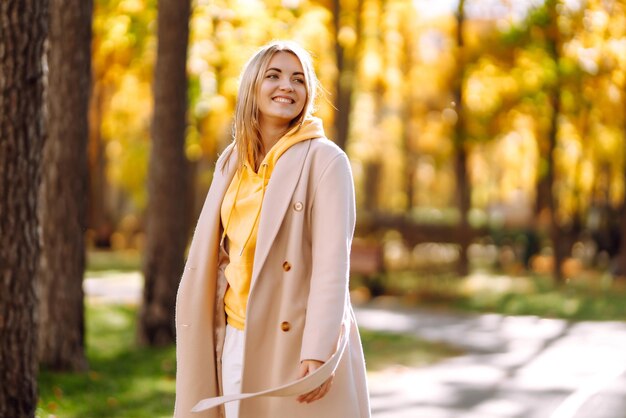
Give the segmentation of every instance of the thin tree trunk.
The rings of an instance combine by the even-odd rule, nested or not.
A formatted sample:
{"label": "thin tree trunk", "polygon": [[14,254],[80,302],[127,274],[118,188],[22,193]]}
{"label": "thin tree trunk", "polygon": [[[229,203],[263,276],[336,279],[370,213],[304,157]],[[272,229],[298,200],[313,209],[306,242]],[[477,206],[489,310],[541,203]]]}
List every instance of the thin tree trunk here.
{"label": "thin tree trunk", "polygon": [[[563,281],[563,277],[561,269],[562,264],[567,255],[567,249],[562,239],[562,234],[557,215],[558,206],[554,192],[555,173],[554,154],[557,142],[558,126],[558,120],[560,113],[561,102],[560,101],[560,76],[558,70],[555,84],[549,93],[552,110],[550,121],[548,136],[548,144],[546,157],[548,161],[544,188],[550,192],[546,194],[547,200],[547,205],[550,215],[550,237],[553,248],[553,257],[554,261],[553,272],[554,279],[559,283]],[[548,27],[548,51],[555,65],[558,69],[559,61],[559,41],[558,14],[557,10],[558,0],[547,0],[546,5],[550,18],[550,24]]]}
{"label": "thin tree trunk", "polygon": [[[621,279],[626,279],[626,194],[625,192],[620,212],[620,245],[619,252],[617,256],[617,274]],[[625,103],[624,127],[623,132],[624,133],[622,146],[623,152],[623,181],[626,186],[626,100]],[[626,97],[626,89],[624,89],[624,97]]]}
{"label": "thin tree trunk", "polygon": [[[405,213],[411,214],[415,203],[415,195],[417,163],[418,157],[416,147],[416,135],[412,127],[412,121],[416,112],[415,107],[416,101],[414,95],[414,88],[408,88],[405,94],[405,99],[402,108],[402,112],[404,121],[403,132],[403,149],[405,161],[404,174],[406,183],[405,188],[406,200]],[[411,79],[411,68],[413,64],[413,57],[411,53],[413,45],[411,37],[408,33],[405,37],[403,72],[408,86],[413,86]]]}
{"label": "thin tree trunk", "polygon": [[0,4],[0,363],[0,417],[22,418],[34,416],[37,403],[37,326],[36,276],[38,264],[39,250],[37,210],[42,148],[45,136],[45,122],[43,106],[44,75],[43,64],[44,45],[48,28],[48,2],[44,0],[3,0]]}
{"label": "thin tree trunk", "polygon": [[90,49],[92,5],[91,0],[50,0],[49,74],[47,95],[48,107],[48,136],[43,155],[43,165],[45,172],[42,182],[40,201],[42,244],[38,282],[40,305],[40,320],[38,353],[41,366],[56,370],[81,371],[88,369],[84,346],[84,296],[82,286],[85,263],[85,239],[88,166],[87,162],[88,118],[88,108],[90,85],[91,53]]}
{"label": "thin tree trunk", "polygon": [[88,191],[89,195],[87,211],[87,225],[93,232],[93,245],[98,248],[111,248],[111,236],[114,231],[110,203],[107,198],[109,190],[105,173],[106,169],[105,152],[101,130],[105,101],[110,88],[105,82],[93,80],[89,108],[89,133],[88,148],[89,182]]}
{"label": "thin tree trunk", "polygon": [[363,206],[367,213],[372,214],[378,212],[380,208],[379,201],[380,201],[379,194],[380,185],[381,181],[382,165],[379,161],[369,161],[365,164],[364,171],[365,180],[364,185],[364,199]]}
{"label": "thin tree trunk", "polygon": [[158,45],[154,84],[155,106],[153,119],[152,144],[148,181],[149,197],[146,224],[147,241],[143,271],[145,279],[145,285],[138,332],[139,341],[144,344],[163,345],[175,342],[174,314],[176,291],[183,267],[185,247],[188,233],[187,210],[188,169],[184,151],[187,95],[186,62],[189,28],[190,0],[159,0],[158,27]]}
{"label": "thin tree trunk", "polygon": [[355,54],[359,49],[361,34],[361,17],[363,0],[357,0],[355,21],[356,43],[348,50],[341,44],[339,35],[341,28],[341,0],[333,0],[332,5],[333,25],[335,32],[335,56],[337,71],[338,72],[335,87],[336,97],[334,122],[335,128],[335,143],[345,151],[349,133],[350,119],[350,113],[352,105],[352,96],[354,88],[354,82],[356,66],[356,59]]}
{"label": "thin tree trunk", "polygon": [[461,276],[467,275],[469,271],[469,264],[467,256],[467,249],[470,242],[470,232],[468,220],[468,214],[470,207],[470,199],[471,193],[467,170],[466,131],[464,120],[463,95],[463,85],[465,66],[464,41],[463,32],[465,16],[464,11],[465,0],[460,0],[458,5],[457,14],[457,28],[456,32],[457,48],[457,71],[454,80],[455,85],[453,94],[456,107],[457,120],[454,129],[455,167],[457,194],[457,202],[460,215],[459,232],[459,243],[460,247],[459,260],[457,267],[457,273]]}
{"label": "thin tree trunk", "polygon": [[[617,258],[617,276],[622,279],[626,279],[626,197],[625,195],[620,212],[620,245],[619,252]],[[623,180],[626,184],[626,167],[624,170],[624,178]]]}

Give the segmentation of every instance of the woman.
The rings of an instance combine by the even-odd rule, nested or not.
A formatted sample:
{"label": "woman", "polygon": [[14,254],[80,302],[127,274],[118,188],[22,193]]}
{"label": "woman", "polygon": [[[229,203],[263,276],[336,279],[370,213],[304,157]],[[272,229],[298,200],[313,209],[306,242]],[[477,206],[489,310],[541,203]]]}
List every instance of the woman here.
{"label": "woman", "polygon": [[234,141],[218,160],[213,180],[195,231],[178,293],[176,310],[177,348],[176,417],[239,418],[360,418],[371,416],[362,349],[348,294],[349,255],[355,220],[353,181],[348,160],[344,152],[325,137],[320,120],[312,116],[317,84],[310,56],[293,42],[274,42],[260,49],[247,63],[242,74],[234,125]]}

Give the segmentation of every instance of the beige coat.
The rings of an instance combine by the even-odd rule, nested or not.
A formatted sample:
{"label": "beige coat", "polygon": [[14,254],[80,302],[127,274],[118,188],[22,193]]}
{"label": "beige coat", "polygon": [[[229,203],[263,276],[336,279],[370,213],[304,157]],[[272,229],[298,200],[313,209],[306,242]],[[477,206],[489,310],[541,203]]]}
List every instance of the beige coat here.
{"label": "beige coat", "polygon": [[[257,245],[246,317],[242,391],[248,398],[241,401],[240,418],[362,418],[371,417],[362,348],[348,294],[349,253],[355,220],[353,181],[347,156],[330,140],[319,138],[295,144],[278,161],[267,189],[260,217]],[[177,349],[176,418],[200,417],[219,418],[223,416],[223,406],[192,413],[192,409],[200,400],[220,396],[220,361],[225,329],[223,298],[226,286],[223,270],[229,256],[218,246],[221,234],[220,210],[221,202],[236,169],[236,152],[225,152],[217,164],[214,177],[196,228],[178,293],[176,311]],[[330,392],[321,400],[308,404],[297,403],[294,394],[307,392],[325,380],[334,370],[335,376]],[[316,359],[328,362],[315,373],[294,385],[300,360]],[[259,392],[281,387],[273,396],[257,396]],[[219,404],[227,398],[205,401],[204,407]],[[221,170],[224,155],[230,158],[225,169]]]}

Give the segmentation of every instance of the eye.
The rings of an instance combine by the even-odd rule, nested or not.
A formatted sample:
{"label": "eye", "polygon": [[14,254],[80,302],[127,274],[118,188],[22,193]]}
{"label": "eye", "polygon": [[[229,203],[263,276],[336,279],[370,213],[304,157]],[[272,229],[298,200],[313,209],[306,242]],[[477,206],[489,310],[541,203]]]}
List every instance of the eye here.
{"label": "eye", "polygon": [[298,78],[294,79],[294,82],[301,83],[299,84],[304,84],[305,82],[303,78]]}
{"label": "eye", "polygon": [[268,74],[266,77],[266,78],[271,79],[278,79],[278,75],[276,74]]}

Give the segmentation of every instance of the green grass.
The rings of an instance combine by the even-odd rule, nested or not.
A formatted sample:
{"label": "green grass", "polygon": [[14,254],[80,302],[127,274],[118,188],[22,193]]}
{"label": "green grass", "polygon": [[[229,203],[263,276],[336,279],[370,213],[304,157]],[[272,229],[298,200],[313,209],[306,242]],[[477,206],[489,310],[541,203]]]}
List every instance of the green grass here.
{"label": "green grass", "polygon": [[[116,305],[88,304],[86,315],[88,355],[90,371],[86,373],[71,374],[42,371],[39,378],[40,397],[37,412],[39,418],[151,418],[172,417],[175,387],[175,347],[155,349],[151,348],[139,348],[134,344],[136,307]],[[454,350],[439,344],[427,343],[410,336],[378,332],[362,331],[362,337],[369,371],[377,371],[394,365],[421,366],[457,354]]]}
{"label": "green grass", "polygon": [[86,266],[87,274],[91,277],[97,277],[100,273],[114,271],[121,272],[138,271],[141,267],[141,254],[135,250],[116,251],[92,250],[87,252],[87,261]]}
{"label": "green grass", "polygon": [[419,367],[431,364],[446,358],[463,354],[460,350],[454,348],[441,343],[432,343],[409,335],[393,333],[378,332],[366,330],[360,331],[368,371],[373,372],[382,370],[388,367],[398,366],[415,367]]}
{"label": "green grass", "polygon": [[528,284],[517,289],[504,289],[497,291],[475,291],[465,293],[455,304],[458,308],[475,311],[490,311],[513,315],[534,315],[544,317],[559,318],[577,321],[588,320],[626,320],[626,292],[621,286],[613,285],[607,287],[597,286],[593,284],[571,281],[559,286],[553,284],[544,278],[527,279]]}
{"label": "green grass", "polygon": [[43,418],[53,416],[59,418],[88,418],[111,417],[121,418],[160,417],[171,417],[174,400],[175,355],[173,347],[156,349],[135,347],[134,340],[136,308],[116,305],[100,305],[89,307],[87,311],[87,337],[90,372],[77,374],[41,372],[39,380],[40,398],[36,416]]}
{"label": "green grass", "polygon": [[607,276],[597,275],[569,280],[559,286],[546,277],[537,275],[521,276],[477,274],[461,279],[450,274],[434,275],[421,275],[406,272],[390,274],[379,279],[385,292],[399,298],[407,306],[432,307],[477,312],[492,312],[513,315],[532,315],[578,321],[587,320],[626,320],[626,284],[615,282]]}

